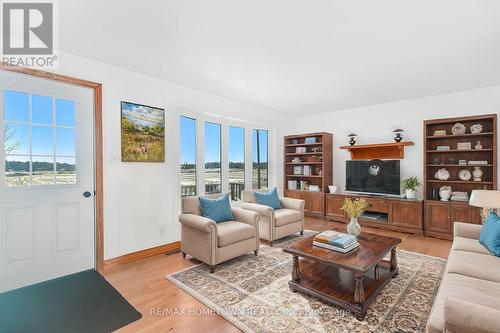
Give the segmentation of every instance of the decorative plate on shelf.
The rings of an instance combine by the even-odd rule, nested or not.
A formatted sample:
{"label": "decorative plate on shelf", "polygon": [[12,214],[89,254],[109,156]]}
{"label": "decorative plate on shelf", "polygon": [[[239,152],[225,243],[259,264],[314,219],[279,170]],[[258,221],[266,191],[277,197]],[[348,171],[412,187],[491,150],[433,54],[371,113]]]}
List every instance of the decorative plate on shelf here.
{"label": "decorative plate on shelf", "polygon": [[452,128],[452,134],[455,135],[462,135],[466,133],[466,128],[464,124],[460,123],[456,123]]}
{"label": "decorative plate on shelf", "polygon": [[483,128],[481,124],[473,124],[470,128],[471,133],[476,134],[478,134],[482,132]]}
{"label": "decorative plate on shelf", "polygon": [[472,175],[470,171],[465,169],[461,169],[459,173],[459,178],[462,180],[467,181],[471,179],[472,177]]}
{"label": "decorative plate on shelf", "polygon": [[435,178],[439,179],[440,180],[448,180],[450,176],[450,174],[447,169],[443,168],[441,169],[439,169],[435,174]]}

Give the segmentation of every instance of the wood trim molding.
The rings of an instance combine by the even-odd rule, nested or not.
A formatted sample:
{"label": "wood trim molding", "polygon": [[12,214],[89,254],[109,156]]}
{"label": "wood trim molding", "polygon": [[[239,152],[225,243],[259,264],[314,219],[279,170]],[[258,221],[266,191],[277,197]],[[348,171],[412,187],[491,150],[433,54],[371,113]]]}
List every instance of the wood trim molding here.
{"label": "wood trim molding", "polygon": [[116,265],[128,263],[146,258],[165,253],[177,251],[181,249],[181,241],[175,241],[177,242],[170,243],[147,249],[131,253],[125,255],[110,259],[106,260],[104,263],[105,268],[107,269]]}
{"label": "wood trim molding", "polygon": [[95,147],[95,194],[96,212],[95,216],[96,248],[96,270],[101,271],[104,267],[104,219],[103,210],[104,206],[103,197],[103,149],[102,114],[102,84],[55,73],[28,68],[10,65],[0,62],[0,70],[18,73],[78,86],[94,89]]}

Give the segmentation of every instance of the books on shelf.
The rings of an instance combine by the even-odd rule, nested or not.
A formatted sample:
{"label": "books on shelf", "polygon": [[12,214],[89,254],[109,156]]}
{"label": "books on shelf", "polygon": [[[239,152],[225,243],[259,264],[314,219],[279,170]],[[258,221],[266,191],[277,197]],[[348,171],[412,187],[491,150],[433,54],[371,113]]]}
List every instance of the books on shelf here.
{"label": "books on shelf", "polygon": [[454,191],[451,193],[451,197],[450,200],[453,201],[467,201],[469,200],[468,196],[468,192]]}
{"label": "books on shelf", "polygon": [[468,165],[487,165],[488,163],[488,161],[480,160],[476,161],[468,161]]}
{"label": "books on shelf", "polygon": [[450,146],[448,145],[440,145],[436,147],[436,150],[441,151],[445,151],[450,150]]}
{"label": "books on shelf", "polygon": [[358,247],[359,244],[355,236],[339,232],[332,230],[327,230],[315,236],[313,240],[313,245],[335,251],[339,252],[346,253]]}

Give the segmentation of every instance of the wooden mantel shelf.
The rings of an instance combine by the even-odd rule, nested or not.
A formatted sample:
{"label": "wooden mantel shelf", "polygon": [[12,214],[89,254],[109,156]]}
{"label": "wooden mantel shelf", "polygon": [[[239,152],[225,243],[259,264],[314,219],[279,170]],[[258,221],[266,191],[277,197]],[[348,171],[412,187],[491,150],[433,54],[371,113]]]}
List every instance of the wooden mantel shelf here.
{"label": "wooden mantel shelf", "polygon": [[352,160],[382,159],[404,159],[404,150],[405,146],[412,146],[415,144],[409,140],[404,142],[384,143],[379,144],[357,145],[341,146],[340,149],[348,150],[350,152]]}

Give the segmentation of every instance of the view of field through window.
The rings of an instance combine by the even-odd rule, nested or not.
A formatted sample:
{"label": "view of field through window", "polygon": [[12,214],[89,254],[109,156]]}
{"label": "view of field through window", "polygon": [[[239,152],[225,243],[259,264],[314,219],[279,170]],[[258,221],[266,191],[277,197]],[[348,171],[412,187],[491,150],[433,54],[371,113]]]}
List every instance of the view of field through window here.
{"label": "view of field through window", "polygon": [[10,187],[35,185],[76,184],[76,153],[75,102],[73,101],[44,96],[32,95],[27,93],[8,90],[3,90],[5,170],[5,186]]}
{"label": "view of field through window", "polygon": [[[180,144],[181,196],[197,195],[196,153],[197,145],[197,120],[186,116],[180,116]],[[210,122],[204,122],[204,141],[199,145],[204,149],[205,157],[205,193],[218,193],[222,191],[221,151],[222,147],[221,137],[222,125]],[[241,192],[245,187],[245,127],[227,126],[228,138],[227,143],[229,167],[229,193],[232,200],[241,200]],[[253,165],[252,172],[253,188],[264,188],[268,186],[268,131],[253,129],[252,134],[252,155]]]}

